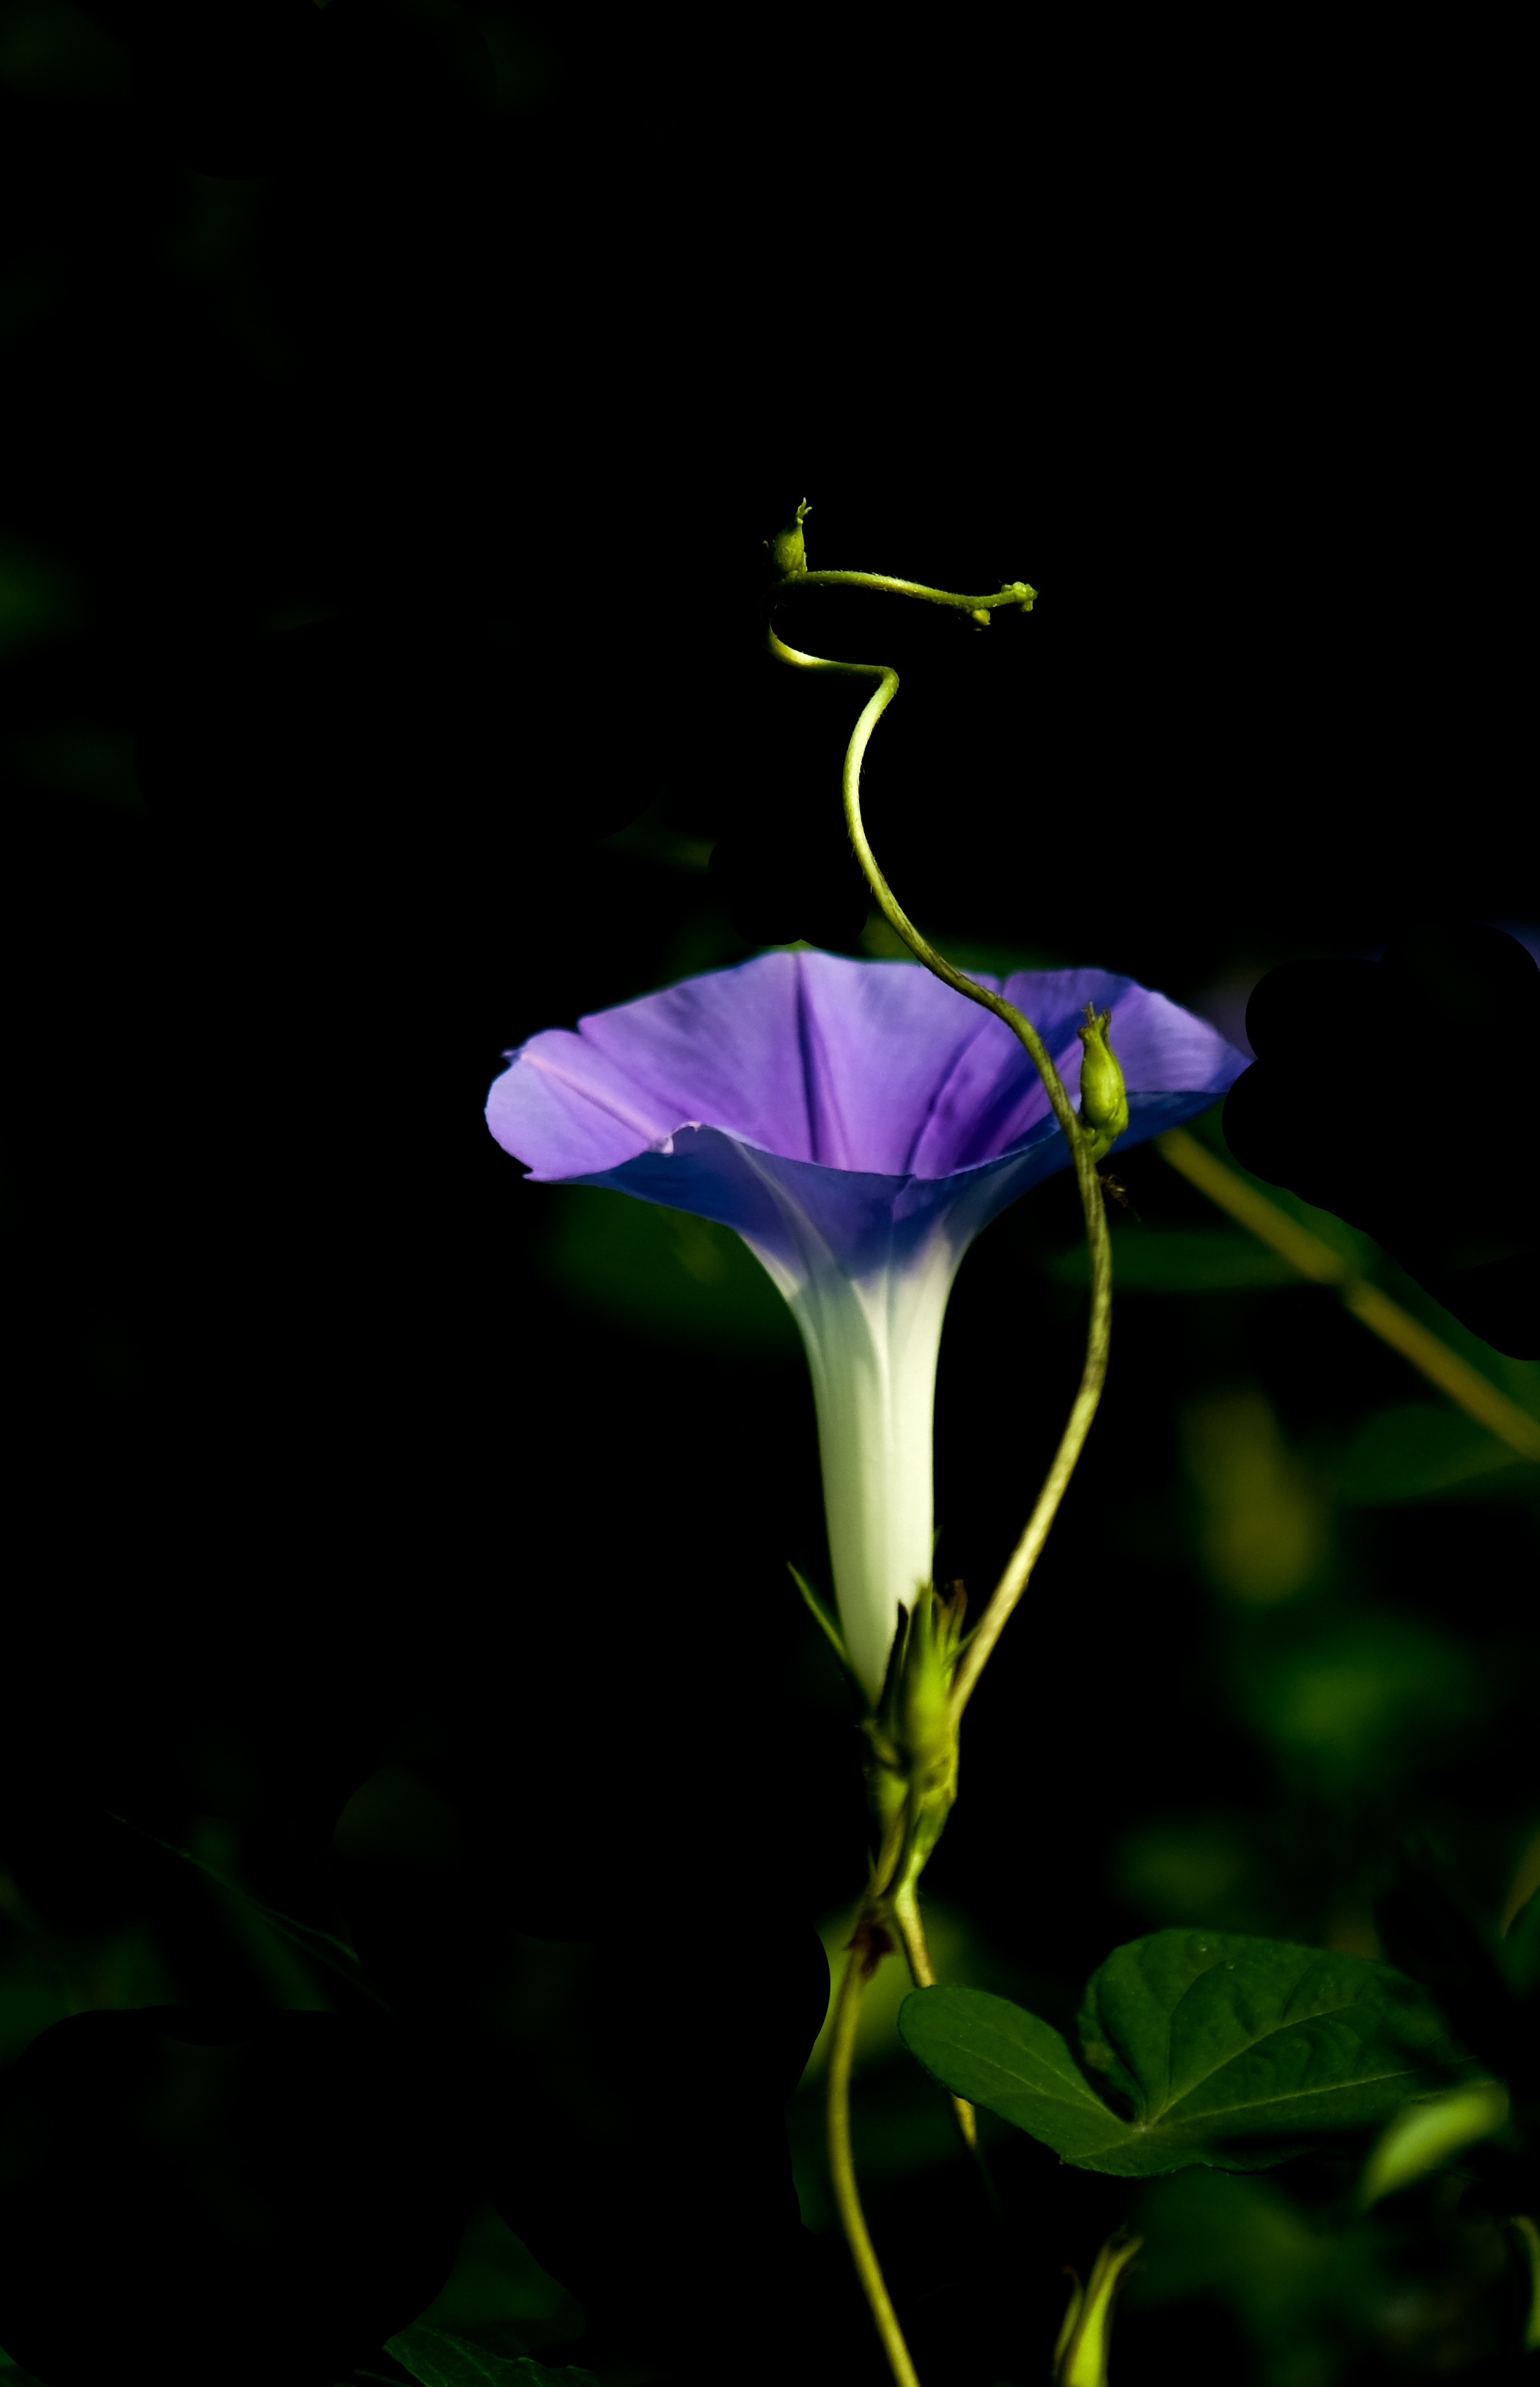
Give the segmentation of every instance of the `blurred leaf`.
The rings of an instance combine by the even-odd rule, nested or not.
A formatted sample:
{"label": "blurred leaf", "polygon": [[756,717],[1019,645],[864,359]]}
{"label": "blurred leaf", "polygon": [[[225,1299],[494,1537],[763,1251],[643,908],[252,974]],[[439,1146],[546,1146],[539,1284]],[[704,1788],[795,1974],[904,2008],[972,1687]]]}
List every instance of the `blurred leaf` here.
{"label": "blurred leaf", "polygon": [[1255,1176],[1242,1167],[1227,1145],[1222,1130],[1222,1104],[1188,1124],[1187,1131],[1210,1150],[1267,1201],[1340,1255],[1355,1271],[1381,1289],[1462,1359],[1533,1416],[1540,1420],[1540,1361],[1512,1358],[1487,1345],[1438,1303],[1371,1237],[1332,1213],[1306,1203],[1284,1187]]}
{"label": "blurred leaf", "polygon": [[496,2332],[495,2348],[511,2356],[583,2336],[585,2324],[581,2305],[541,2265],[489,2203],[472,2212],[454,2267],[431,2305],[420,2316],[417,2326],[486,2339]]}
{"label": "blurred leaf", "polygon": [[1126,2296],[1130,2313],[1181,2303],[1196,2317],[1210,2298],[1229,2307],[1253,2342],[1223,2368],[1180,2370],[1181,2379],[1249,2382],[1249,2387],[1350,2387],[1350,2383],[1433,2377],[1516,2382],[1531,2374],[1512,2360],[1519,2344],[1519,2295],[1528,2293],[1504,2226],[1494,2215],[1458,2211],[1454,2180],[1420,2192],[1412,2212],[1357,2215],[1335,2192],[1321,2202],[1319,2172],[1297,2202],[1281,2178],[1194,2169],[1150,2183],[1138,2191],[1134,2221],[1143,2239],[1142,2258]]}
{"label": "blurred leaf", "polygon": [[391,2011],[387,2002],[369,1981],[354,1949],[341,1939],[286,1915],[238,1888],[219,1870],[189,1851],[167,1842],[114,1812],[111,1819],[197,1868],[230,1896],[239,1900],[313,1959],[338,1975],[386,2010]]}
{"label": "blurred leaf", "polygon": [[1322,2225],[1320,2218],[1300,2209],[1275,2180],[1196,2168],[1151,2183],[1140,2195],[1138,2223],[1144,2241],[1141,2265],[1127,2292],[1129,2307],[1150,2309],[1177,2301],[1196,2305],[1212,2296],[1231,2310],[1253,2342],[1245,2374],[1258,2387],[1333,2387],[1351,2364],[1354,2349],[1343,2323],[1361,2313],[1376,2284],[1373,2237],[1366,2224],[1348,2230]]}
{"label": "blurred leaf", "polygon": [[1508,2090],[1496,2081],[1480,2080],[1405,2105],[1382,2132],[1367,2159],[1358,2190],[1358,2203],[1365,2208],[1407,2188],[1471,2146],[1495,2134],[1508,2119],[1511,2103]]}
{"label": "blurred leaf", "polygon": [[1540,2349],[1540,2230],[1532,2216],[1516,2215],[1511,2217],[1510,2226],[1519,2240],[1529,2278],[1530,2300],[1522,2343],[1526,2355]]}
{"label": "blurred leaf", "polygon": [[1507,2003],[1496,1933],[1490,1923],[1474,1910],[1462,1888],[1455,1888],[1424,1842],[1410,1835],[1397,1855],[1390,1881],[1374,1899],[1376,1927],[1392,1964],[1439,1994],[1478,1988]]}
{"label": "blurred leaf", "polygon": [[[1116,1950],[1089,1984],[1079,2024],[1085,2070],[1054,2029],[1010,2002],[971,1989],[928,1989],[912,1993],[900,2011],[900,2031],[912,2052],[948,2088],[1011,2121],[1083,2168],[1138,2178],[1200,2163],[1244,2170],[1279,2163],[1340,2133],[1375,2128],[1419,2090],[1476,2068],[1448,2042],[1439,2014],[1417,1985],[1371,1960],[1237,1935],[1167,1930]],[[1130,2111],[1126,2120],[1097,2094],[1086,2074],[1097,2073]]]}
{"label": "blurred leaf", "polygon": [[0,533],[0,661],[83,624],[88,611],[74,568],[63,561]]}
{"label": "blurred leaf", "polygon": [[1450,1406],[1420,1401],[1389,1408],[1361,1421],[1324,1463],[1339,1501],[1347,1506],[1386,1505],[1416,1500],[1466,1485],[1479,1492],[1515,1484],[1540,1487],[1540,1467],[1525,1462],[1473,1419]]}
{"label": "blurred leaf", "polygon": [[1204,1509],[1198,1539],[1206,1572],[1218,1587],[1235,1598],[1262,1607],[1291,1598],[1318,1580],[1332,1551],[1331,1499],[1311,1468],[1287,1446],[1275,1410],[1259,1385],[1231,1383],[1182,1407],[1180,1416],[1180,1441],[1187,1468]]}
{"label": "blurred leaf", "polygon": [[[1191,1294],[1298,1284],[1302,1280],[1289,1263],[1250,1236],[1222,1229],[1209,1231],[1123,1222],[1113,1229],[1114,1281],[1117,1293]],[[1080,1242],[1050,1260],[1049,1274],[1055,1282],[1082,1289],[1090,1283],[1087,1246]]]}
{"label": "blurred leaf", "polygon": [[1233,1902],[1257,1887],[1258,1861],[1255,1830],[1242,1814],[1225,1812],[1182,1818],[1154,1818],[1130,1828],[1117,1846],[1112,1862],[1112,1885],[1120,1900],[1158,1925],[1246,1928],[1248,1918],[1233,1912]]}
{"label": "blurred leaf", "polygon": [[1390,1963],[1424,1985],[1462,2042],[1480,2056],[1487,2069],[1527,2098],[1536,2084],[1536,2047],[1508,1977],[1502,1943],[1493,1924],[1474,1908],[1458,1883],[1445,1876],[1425,1848],[1402,1847],[1390,1882],[1373,1900],[1373,1914],[1381,1946]]}
{"label": "blurred leaf", "polygon": [[1382,1780],[1388,1768],[1420,1761],[1436,1739],[1480,1717],[1487,1690],[1472,1653],[1450,1635],[1415,1620],[1384,1612],[1335,1615],[1316,1613],[1307,1617],[1308,1631],[1286,1642],[1257,1642],[1237,1661],[1242,1706],[1252,1726],[1289,1758],[1303,1762],[1332,1792],[1366,1779]]}
{"label": "blurred leaf", "polygon": [[121,810],[148,815],[135,774],[132,733],[94,726],[77,726],[15,739],[6,749],[6,762],[23,784],[86,796]]}
{"label": "blurred leaf", "polygon": [[24,98],[130,103],[133,96],[128,49],[95,15],[67,0],[13,0],[0,10],[0,84]]}
{"label": "blurred leaf", "polygon": [[8,2064],[44,2029],[66,2016],[70,2010],[69,1995],[63,1984],[56,1979],[16,1980],[10,1977],[0,1981],[0,2068]]}
{"label": "blurred leaf", "polygon": [[1527,2000],[1540,1984],[1540,1892],[1534,1893],[1511,1922],[1501,1944],[1500,1960],[1504,1975],[1516,1997]]}
{"label": "blurred leaf", "polygon": [[425,2387],[600,2387],[591,2371],[571,2366],[554,2369],[527,2356],[507,2356],[481,2345],[470,2333],[439,2330],[418,2322],[386,2342],[386,2350]]}
{"label": "blurred leaf", "polygon": [[766,1273],[735,1232],[713,1222],[599,1187],[539,1188],[557,1209],[546,1257],[549,1277],[571,1301],[637,1331],[664,1340],[732,1347],[749,1355],[797,1357],[802,1348],[789,1311]]}
{"label": "blurred leaf", "polygon": [[468,10],[486,39],[496,69],[496,109],[501,115],[520,117],[544,104],[560,86],[565,74],[562,57],[536,34],[520,13],[488,0],[477,0]]}

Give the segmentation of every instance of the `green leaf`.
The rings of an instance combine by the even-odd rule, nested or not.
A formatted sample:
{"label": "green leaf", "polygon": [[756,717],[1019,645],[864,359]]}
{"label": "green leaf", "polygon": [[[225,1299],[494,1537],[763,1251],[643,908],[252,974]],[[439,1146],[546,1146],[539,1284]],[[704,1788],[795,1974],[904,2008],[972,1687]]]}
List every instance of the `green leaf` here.
{"label": "green leaf", "polygon": [[571,2366],[554,2369],[528,2356],[507,2356],[483,2346],[469,2333],[441,2330],[417,2323],[387,2341],[385,2348],[424,2387],[600,2387],[590,2371]]}
{"label": "green leaf", "polygon": [[111,1811],[106,1811],[114,1821],[198,1869],[229,1895],[239,1900],[314,1960],[342,1977],[387,2012],[392,2012],[389,2002],[368,1980],[356,1951],[345,1940],[279,1912],[237,1887],[214,1867],[195,1854],[162,1839]]}
{"label": "green leaf", "polygon": [[909,1993],[899,2011],[899,2029],[904,2043],[932,2075],[952,2089],[966,2078],[970,2086],[956,2092],[1016,2123],[1055,2149],[1064,2158],[1090,2168],[1106,2168],[1098,2158],[1123,2128],[1087,2079],[1058,2031],[1037,2016],[997,1995],[967,1989],[940,1987]]}
{"label": "green leaf", "polygon": [[1447,2040],[1438,2012],[1414,1982],[1372,1960],[1239,1935],[1168,1929],[1117,1949],[1090,1982],[1079,2017],[1080,2064],[1056,2030],[1008,2001],[969,1989],[932,1988],[911,1993],[900,2011],[900,2036],[927,2069],[954,2093],[990,2108],[1080,2167],[1136,2178],[1201,2164],[1243,2170],[1270,2166],[1339,2135],[1379,2128],[1410,2098],[1480,2070]]}
{"label": "green leaf", "polygon": [[[1113,1230],[1114,1286],[1117,1293],[1189,1294],[1297,1284],[1303,1281],[1287,1261],[1250,1236],[1220,1228],[1210,1231],[1119,1223]],[[1083,1241],[1054,1256],[1047,1270],[1054,1281],[1083,1290],[1089,1283],[1089,1259]]]}

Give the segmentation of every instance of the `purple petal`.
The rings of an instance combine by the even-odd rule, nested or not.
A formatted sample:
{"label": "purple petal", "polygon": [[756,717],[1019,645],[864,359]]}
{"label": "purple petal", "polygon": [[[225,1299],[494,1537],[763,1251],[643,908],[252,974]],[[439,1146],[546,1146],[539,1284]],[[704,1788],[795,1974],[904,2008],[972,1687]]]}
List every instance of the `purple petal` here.
{"label": "purple petal", "polygon": [[[486,1113],[492,1134],[540,1181],[598,1183],[728,1224],[797,1279],[831,1264],[856,1274],[904,1263],[944,1220],[958,1249],[1023,1191],[1069,1163],[1035,1067],[1009,1029],[914,964],[861,962],[816,952],[765,954],[531,1038],[491,1088]],[[1040,1029],[1073,1099],[1082,1050],[1076,1034],[1087,1004],[1113,1010],[1113,1039],[1129,1087],[1130,1124],[1118,1144],[1124,1149],[1209,1107],[1245,1065],[1214,1028],[1126,978],[1098,970],[1016,973],[1004,989]]]}

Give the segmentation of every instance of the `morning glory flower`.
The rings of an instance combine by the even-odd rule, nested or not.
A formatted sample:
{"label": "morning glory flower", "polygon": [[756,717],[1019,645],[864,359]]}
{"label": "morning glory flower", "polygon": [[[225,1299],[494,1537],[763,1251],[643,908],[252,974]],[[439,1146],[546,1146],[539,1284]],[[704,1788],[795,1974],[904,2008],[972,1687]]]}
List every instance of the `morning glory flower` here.
{"label": "morning glory flower", "polygon": [[[1020,1194],[1072,1163],[1034,1065],[1008,1027],[914,963],[852,960],[813,949],[768,953],[529,1038],[490,1088],[486,1118],[499,1144],[528,1166],[533,1181],[602,1186],[726,1224],[754,1252],[789,1304],[804,1343],[814,1393],[834,1591],[851,1665],[876,1703],[897,1627],[899,1610],[931,1576],[933,1397],[944,1308],[959,1265],[972,1239]],[[1207,1109],[1246,1066],[1216,1029],[1123,976],[1082,968],[978,979],[1006,997],[1036,1025],[1072,1098],[1078,1097],[1086,1005],[1112,1011],[1111,1038],[1127,1083],[1130,1121],[1118,1143],[1130,1146]]]}

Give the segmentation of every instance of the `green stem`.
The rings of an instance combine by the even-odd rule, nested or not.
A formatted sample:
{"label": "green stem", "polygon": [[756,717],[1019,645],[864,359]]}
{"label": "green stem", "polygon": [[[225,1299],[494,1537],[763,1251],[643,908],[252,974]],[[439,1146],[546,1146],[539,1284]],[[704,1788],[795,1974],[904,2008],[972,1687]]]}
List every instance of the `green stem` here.
{"label": "green stem", "polygon": [[[915,1887],[911,1882],[893,1899],[892,1918],[902,1942],[912,1978],[918,1989],[936,1985],[936,1976],[929,1956]],[[978,2153],[978,2133],[975,2109],[969,2102],[953,2095],[951,2100],[964,2141],[971,2153]]]}
{"label": "green stem", "polygon": [[1085,1443],[1105,1386],[1110,1350],[1112,1277],[1110,1243],[1100,1186],[1092,1163],[1080,1167],[1082,1153],[1076,1152],[1090,1245],[1092,1285],[1091,1313],[1080,1383],[1059,1445],[1027,1523],[976,1630],[966,1646],[953,1678],[951,1703],[953,1718],[960,1718],[1006,1622],[1022,1597],[1048,1535]]}
{"label": "green stem", "polygon": [[866,2227],[859,2197],[851,2137],[850,2081],[862,1999],[866,1982],[887,1953],[886,1936],[879,1922],[865,1908],[856,1926],[836,2007],[831,2040],[827,2108],[828,2155],[835,2202],[856,2269],[897,2387],[921,2387]]}
{"label": "green stem", "polygon": [[[1013,584],[989,596],[962,595],[887,575],[844,571],[804,571],[789,575],[779,583],[773,593],[773,600],[793,588],[823,585],[856,587],[918,599],[949,609],[975,613],[1014,604],[1029,611],[1037,592],[1023,583]],[[873,669],[869,666],[831,666],[848,669]]]}
{"label": "green stem", "polygon": [[[920,962],[950,988],[992,1012],[1018,1037],[1037,1068],[1075,1165],[1088,1235],[1092,1306],[1080,1383],[1058,1448],[1022,1534],[960,1659],[953,1681],[950,1704],[954,1721],[960,1718],[1008,1619],[1023,1595],[1084,1445],[1105,1385],[1110,1350],[1112,1262],[1105,1199],[1093,1156],[1093,1138],[1082,1130],[1053,1060],[1032,1024],[1004,996],[976,983],[932,947],[902,910],[877,864],[864,827],[860,802],[860,766],[873,729],[899,688],[899,674],[890,665],[849,663],[814,656],[788,646],[770,625],[766,641],[776,658],[799,668],[878,681],[856,724],[846,752],[843,780],[844,808],[851,842],[882,915]],[[775,597],[812,583],[867,586],[968,610],[1023,600],[1008,590],[992,600],[966,598],[872,575],[802,573],[778,583]]]}
{"label": "green stem", "polygon": [[1279,1207],[1183,1129],[1172,1129],[1155,1138],[1156,1147],[1169,1165],[1306,1278],[1334,1286],[1346,1307],[1459,1407],[1525,1459],[1540,1461],[1540,1423],[1427,1328],[1353,1269],[1350,1263]]}
{"label": "green stem", "polygon": [[[891,1914],[916,1989],[936,1986],[936,1977],[928,1948],[915,1887],[911,1883],[894,1897]],[[975,2106],[967,2101],[953,2094],[950,2099],[964,2143],[973,2157],[991,2213],[997,2222],[1003,2222],[1004,2215],[983,2148],[979,2143]]]}

